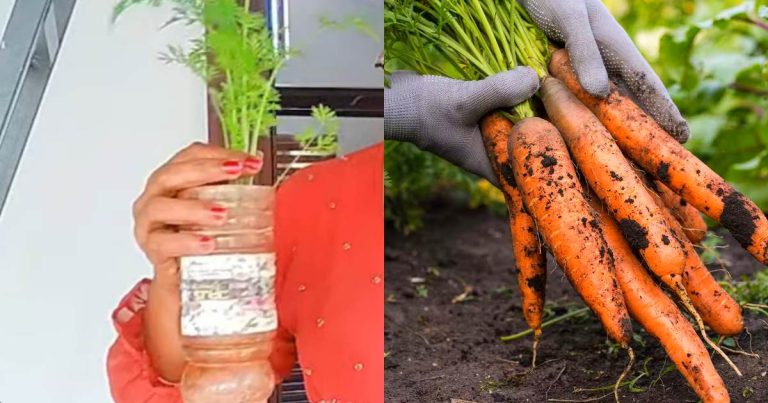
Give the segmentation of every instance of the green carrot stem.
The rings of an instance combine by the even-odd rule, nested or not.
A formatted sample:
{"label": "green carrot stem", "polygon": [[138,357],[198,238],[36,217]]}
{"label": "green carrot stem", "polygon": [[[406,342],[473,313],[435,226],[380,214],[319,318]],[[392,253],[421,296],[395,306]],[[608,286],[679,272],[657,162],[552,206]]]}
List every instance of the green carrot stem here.
{"label": "green carrot stem", "polygon": [[502,53],[490,24],[478,0],[470,0],[474,9],[476,13],[476,18],[479,18],[482,28],[485,32],[487,36],[490,47],[494,54],[498,63],[498,66],[501,68],[505,65],[504,60]]}
{"label": "green carrot stem", "polygon": [[285,62],[285,59],[281,59],[272,71],[264,89],[264,93],[258,107],[258,117],[254,125],[254,141],[251,142],[250,146],[247,150],[248,153],[255,154],[258,149],[258,136],[265,134],[262,125],[262,119],[268,103],[268,97],[273,88],[272,88],[276,79],[277,74]]}
{"label": "green carrot stem", "polygon": [[483,0],[493,17],[494,30],[495,36],[499,36],[500,41],[504,52],[504,57],[506,61],[505,66],[508,68],[513,68],[515,63],[512,51],[510,47],[512,40],[504,26],[499,15],[499,13],[495,3],[493,0]]}
{"label": "green carrot stem", "polygon": [[[452,18],[447,21],[451,27],[456,33],[460,40],[463,42],[469,53],[474,54],[474,56],[480,60],[484,59],[482,53],[475,47],[473,42],[466,33],[461,27],[455,19]],[[440,7],[440,0],[428,0],[433,4],[437,3],[437,7]]]}
{"label": "green carrot stem", "polygon": [[[478,59],[474,57],[471,53],[464,49],[460,43],[446,36],[440,36],[438,40],[448,47],[452,50],[472,63],[477,68],[485,74],[489,76],[494,74],[493,70],[491,69],[485,64],[481,62],[482,58]],[[429,27],[425,25],[417,23],[416,26],[420,30],[428,35],[430,31]]]}
{"label": "green carrot stem", "polygon": [[[589,311],[589,308],[586,307],[575,310],[569,312],[563,315],[554,318],[542,323],[541,328],[548,327],[556,323],[563,321],[572,317],[580,315]],[[512,341],[523,337],[534,332],[532,329],[527,329],[527,330],[511,335],[499,337],[501,341]]]}

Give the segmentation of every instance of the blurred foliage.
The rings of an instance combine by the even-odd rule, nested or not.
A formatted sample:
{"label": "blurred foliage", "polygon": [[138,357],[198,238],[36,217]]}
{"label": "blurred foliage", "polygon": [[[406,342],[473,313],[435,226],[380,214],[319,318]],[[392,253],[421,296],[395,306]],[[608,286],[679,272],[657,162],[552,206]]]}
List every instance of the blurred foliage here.
{"label": "blurred foliage", "polygon": [[[763,210],[768,210],[768,85],[768,0],[603,0],[606,5],[616,17],[669,89],[674,100],[691,125],[692,137],[686,146],[717,172],[758,203]],[[420,226],[425,203],[438,191],[453,187],[468,193],[473,206],[491,206],[498,211],[504,211],[503,200],[497,191],[489,191],[482,182],[434,156],[422,152],[411,145],[387,144],[386,166],[391,182],[386,191],[386,218],[402,230],[411,231]],[[387,59],[387,71],[401,69],[396,60]]]}
{"label": "blurred foliage", "polygon": [[727,292],[730,295],[740,304],[743,310],[759,315],[768,316],[768,269],[763,269],[751,275],[742,275],[739,280],[725,281],[719,282]]}
{"label": "blurred foliage", "polygon": [[459,191],[468,195],[468,201],[471,207],[487,206],[499,212],[504,212],[503,195],[487,181],[481,180],[432,154],[420,150],[412,144],[392,141],[386,141],[385,146],[385,169],[387,186],[385,186],[385,217],[401,231],[409,233],[419,228],[422,224],[424,205],[436,195],[448,191]]}

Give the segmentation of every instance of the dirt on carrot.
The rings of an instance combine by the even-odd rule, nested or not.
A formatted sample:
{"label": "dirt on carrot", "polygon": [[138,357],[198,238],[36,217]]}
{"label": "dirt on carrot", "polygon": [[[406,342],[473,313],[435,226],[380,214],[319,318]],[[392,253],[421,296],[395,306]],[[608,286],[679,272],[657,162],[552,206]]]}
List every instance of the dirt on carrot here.
{"label": "dirt on carrot", "polygon": [[[683,240],[687,255],[686,266],[682,276],[682,283],[688,294],[694,307],[705,323],[716,333],[723,336],[738,335],[743,331],[743,319],[741,309],[734,299],[721,287],[709,272],[690,241]],[[667,217],[672,231],[682,239],[683,231],[681,224],[674,220],[672,211],[666,207],[661,209],[662,213]],[[652,193],[658,205],[662,206],[664,203],[663,198],[659,195]]]}
{"label": "dirt on carrot", "polygon": [[661,197],[666,207],[671,211],[673,215],[680,224],[684,233],[688,240],[694,244],[698,244],[705,238],[707,230],[707,226],[699,211],[697,210],[684,199],[675,193],[661,182],[657,180],[652,183],[652,190],[656,191]]}
{"label": "dirt on carrot", "polygon": [[583,191],[564,141],[551,123],[539,118],[528,118],[516,123],[508,141],[510,162],[526,209],[532,216],[548,249],[556,259],[574,287],[586,303],[601,320],[608,335],[624,348],[630,342],[632,333],[627,310],[615,277],[612,257],[606,253],[607,247],[596,221],[595,213],[584,198]]}
{"label": "dirt on carrot", "polygon": [[537,349],[542,332],[541,326],[545,297],[546,273],[546,253],[542,245],[534,221],[524,208],[521,195],[515,184],[514,178],[509,161],[507,144],[514,127],[512,122],[499,113],[493,113],[483,118],[480,125],[484,143],[487,153],[498,179],[507,204],[509,217],[510,231],[513,235],[513,249],[516,262],[518,286],[521,291],[523,314],[529,326],[534,332],[532,365],[535,365]]}
{"label": "dirt on carrot", "polygon": [[706,403],[721,403],[730,401],[728,393],[709,356],[707,349],[694,328],[683,315],[676,305],[655,282],[635,255],[623,236],[618,225],[605,208],[595,199],[591,199],[591,204],[599,214],[604,236],[609,246],[613,251],[617,277],[631,315],[647,332],[659,341],[679,371],[686,379],[698,396]]}
{"label": "dirt on carrot", "polygon": [[623,95],[616,86],[612,85],[610,94],[604,99],[593,97],[581,88],[576,78],[565,50],[560,50],[553,53],[550,63],[550,72],[564,83],[600,120],[612,135],[623,152],[649,173],[654,175],[666,185],[703,213],[718,221],[733,234],[734,238],[760,262],[768,265],[768,219],[753,202],[737,191],[721,177],[669,135],[649,116],[628,97]]}
{"label": "dirt on carrot", "polygon": [[[680,242],[670,230],[658,207],[646,189],[641,179],[627,160],[609,133],[594,114],[575,97],[568,90],[562,82],[555,78],[547,77],[542,84],[541,95],[549,118],[558,129],[568,146],[570,152],[589,186],[606,205],[613,217],[620,223],[620,227],[635,252],[640,254],[650,269],[666,283],[670,284],[682,274],[686,258]],[[614,176],[620,176],[623,180],[618,186],[614,182]]]}

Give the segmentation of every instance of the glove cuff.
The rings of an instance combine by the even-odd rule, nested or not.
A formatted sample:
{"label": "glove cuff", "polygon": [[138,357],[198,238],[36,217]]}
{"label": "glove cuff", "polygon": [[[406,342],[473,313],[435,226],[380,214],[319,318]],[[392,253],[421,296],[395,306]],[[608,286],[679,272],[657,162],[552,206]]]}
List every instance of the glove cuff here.
{"label": "glove cuff", "polygon": [[393,82],[393,87],[389,89],[385,88],[384,95],[384,138],[387,140],[393,140],[414,143],[418,136],[420,126],[418,115],[417,95],[408,89],[407,82]]}

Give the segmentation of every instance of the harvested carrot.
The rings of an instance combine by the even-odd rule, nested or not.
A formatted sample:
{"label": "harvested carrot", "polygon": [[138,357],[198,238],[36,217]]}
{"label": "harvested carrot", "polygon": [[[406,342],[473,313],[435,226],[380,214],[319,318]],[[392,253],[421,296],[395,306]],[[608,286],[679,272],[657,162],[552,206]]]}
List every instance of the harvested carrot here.
{"label": "harvested carrot", "polygon": [[523,314],[527,323],[534,333],[532,366],[535,366],[537,351],[542,332],[541,324],[545,297],[546,275],[546,255],[541,247],[533,219],[524,209],[520,193],[515,186],[514,178],[508,162],[507,142],[513,128],[513,123],[498,113],[493,113],[483,118],[480,125],[486,149],[506,200],[509,213],[510,228],[513,239],[513,248],[517,270],[517,278],[522,300]]}
{"label": "harvested carrot", "polygon": [[575,289],[601,321],[608,335],[623,347],[628,348],[633,333],[624,301],[614,275],[613,261],[610,255],[595,214],[583,196],[583,190],[563,139],[554,126],[545,120],[536,117],[523,119],[515,125],[508,142],[510,162],[516,183],[521,193],[526,210],[533,216],[544,241]]}
{"label": "harvested carrot", "polygon": [[612,84],[610,94],[604,99],[594,97],[581,88],[572,69],[566,50],[557,50],[553,55],[550,64],[550,72],[565,83],[569,90],[579,98],[599,119],[612,135],[624,153],[703,213],[716,220],[729,230],[741,245],[763,264],[768,264],[768,219],[753,202],[735,189],[676,141],[628,97],[621,94],[616,86]]}
{"label": "harvested carrot", "polygon": [[670,230],[665,218],[629,162],[624,156],[609,133],[593,113],[568,91],[564,84],[556,78],[548,77],[543,81],[541,89],[542,99],[550,120],[559,130],[579,168],[591,188],[607,206],[632,249],[641,255],[648,266],[661,280],[673,287],[675,282],[679,282],[685,265],[686,257],[680,242]]}
{"label": "harvested carrot", "polygon": [[532,217],[526,213],[522,214],[518,213],[510,222],[513,239],[513,248],[517,269],[517,278],[522,300],[523,315],[530,328],[534,331],[532,366],[535,367],[538,347],[541,337],[542,331],[541,327],[545,297],[546,277],[546,255],[541,247]]}
{"label": "harvested carrot", "polygon": [[[547,78],[542,85],[542,98],[549,117],[558,128],[591,188],[607,206],[611,214],[618,222],[619,227],[630,247],[641,255],[650,269],[673,291],[704,331],[704,324],[684,286],[682,275],[688,258],[678,235],[684,237],[683,233],[676,234],[670,230],[670,225],[677,223],[674,217],[662,213],[663,204],[658,204],[645,185],[595,115],[585,106],[556,78]],[[728,362],[729,358],[719,351]],[[739,369],[732,365],[738,374]]]}
{"label": "harvested carrot", "polygon": [[714,366],[704,345],[691,325],[682,314],[674,303],[655,283],[635,256],[622,234],[616,221],[596,201],[591,204],[599,214],[604,237],[614,258],[615,272],[630,314],[650,334],[658,340],[680,372],[704,403],[730,402],[729,395],[722,380]]}
{"label": "harvested carrot", "polygon": [[698,244],[705,238],[707,230],[707,226],[699,211],[684,199],[670,189],[660,181],[656,180],[653,184],[656,190],[661,197],[665,206],[669,209],[680,224],[685,235],[691,243]]}
{"label": "harvested carrot", "polygon": [[[739,334],[743,331],[743,319],[740,305],[720,286],[711,274],[690,242],[684,241],[688,256],[682,280],[684,286],[691,300],[693,305],[705,324],[718,334],[724,336],[731,336]],[[678,222],[671,219],[671,230],[677,234],[681,235],[683,230]],[[670,210],[665,208],[661,210],[669,219],[673,218]],[[657,203],[663,204],[663,197],[654,194]]]}
{"label": "harvested carrot", "polygon": [[[718,345],[711,340],[706,332],[705,323],[698,309],[693,302],[688,290],[684,284],[683,278],[679,276],[670,276],[671,281],[667,284],[676,295],[680,303],[691,316],[694,321],[697,325],[704,341],[719,355],[725,360],[738,376],[743,376],[740,370]],[[686,261],[686,269],[690,266],[697,265],[704,266],[691,243],[685,239],[680,225],[672,215],[669,209],[665,207],[661,198],[657,193],[653,191],[653,183],[650,179],[646,178],[646,185],[649,189],[649,193],[654,199],[654,203],[659,207],[661,212],[667,220],[671,229],[685,244],[687,260]]]}

